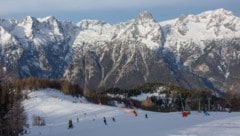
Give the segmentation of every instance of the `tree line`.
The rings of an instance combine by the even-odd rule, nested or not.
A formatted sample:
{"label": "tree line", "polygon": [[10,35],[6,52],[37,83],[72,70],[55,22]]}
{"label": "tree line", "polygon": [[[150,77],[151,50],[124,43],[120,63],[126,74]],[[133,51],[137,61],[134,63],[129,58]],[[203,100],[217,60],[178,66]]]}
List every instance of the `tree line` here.
{"label": "tree line", "polygon": [[[111,99],[115,99],[119,101],[124,101],[123,99],[131,100],[135,107],[137,107],[148,110],[165,112],[174,111],[179,111],[188,109],[191,110],[196,110],[194,111],[205,109],[215,111],[222,111],[231,109],[233,111],[240,111],[240,102],[238,101],[240,98],[240,92],[227,92],[222,96],[215,96],[211,90],[204,89],[198,90],[200,89],[188,89],[177,85],[157,83],[145,83],[147,84],[140,85],[133,89],[129,89],[113,88],[109,89],[105,92],[101,93],[105,95],[110,94],[117,96]],[[129,99],[133,96],[136,96],[142,93],[156,93],[157,88],[164,88],[160,93],[159,91],[159,96],[157,95],[150,97],[144,101],[140,101]],[[125,98],[117,98],[120,93]],[[164,97],[161,96],[164,95]]]}
{"label": "tree line", "polygon": [[63,80],[51,80],[36,78],[31,77],[29,78],[23,79],[19,79],[8,81],[2,81],[0,85],[0,135],[3,136],[17,136],[26,132],[27,127],[29,126],[27,123],[27,116],[21,103],[25,99],[27,99],[27,95],[26,90],[35,91],[46,88],[52,88],[57,89],[61,91],[66,94],[77,96],[82,95],[82,90],[78,85],[74,85],[67,81]]}

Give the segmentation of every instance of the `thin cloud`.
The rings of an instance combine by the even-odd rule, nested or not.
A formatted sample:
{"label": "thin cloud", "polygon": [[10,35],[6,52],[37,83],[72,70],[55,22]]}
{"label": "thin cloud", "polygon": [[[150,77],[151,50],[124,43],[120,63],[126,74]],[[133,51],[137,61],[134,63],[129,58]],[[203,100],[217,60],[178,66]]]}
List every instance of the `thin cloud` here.
{"label": "thin cloud", "polygon": [[93,15],[94,12],[94,17],[98,16],[102,16],[107,12],[117,11],[121,11],[124,13],[117,13],[125,16],[129,15],[125,12],[132,11],[138,12],[147,9],[157,10],[159,13],[157,14],[163,13],[160,15],[167,15],[175,13],[176,14],[180,14],[179,10],[180,11],[186,14],[186,10],[190,10],[187,13],[191,13],[194,11],[202,11],[212,9],[221,8],[234,9],[238,9],[237,5],[240,5],[240,0],[0,0],[0,18],[13,18],[25,16],[30,15],[35,16],[55,15],[65,16],[69,17],[69,14],[75,14],[80,13],[79,14],[83,15],[83,13],[87,13]]}
{"label": "thin cloud", "polygon": [[50,11],[85,11],[90,10],[119,9],[135,8],[142,7],[149,8],[159,6],[163,6],[182,3],[190,2],[192,0],[161,0],[163,1],[157,0],[107,0],[0,0],[0,14],[23,13],[27,12],[31,12]]}

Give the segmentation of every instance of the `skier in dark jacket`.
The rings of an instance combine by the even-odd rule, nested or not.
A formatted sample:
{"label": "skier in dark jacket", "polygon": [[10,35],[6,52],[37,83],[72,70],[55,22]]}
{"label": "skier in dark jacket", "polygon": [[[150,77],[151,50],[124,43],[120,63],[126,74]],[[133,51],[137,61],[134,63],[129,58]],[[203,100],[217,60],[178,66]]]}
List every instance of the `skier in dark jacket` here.
{"label": "skier in dark jacket", "polygon": [[72,129],[73,127],[73,125],[72,120],[69,120],[68,127],[68,129]]}
{"label": "skier in dark jacket", "polygon": [[145,118],[148,118],[148,116],[149,115],[145,114]]}
{"label": "skier in dark jacket", "polygon": [[204,115],[209,116],[210,115],[204,107],[203,111]]}
{"label": "skier in dark jacket", "polygon": [[107,122],[105,116],[103,119],[105,125],[107,125]]}
{"label": "skier in dark jacket", "polygon": [[114,117],[112,118],[113,122],[115,122],[115,118]]}

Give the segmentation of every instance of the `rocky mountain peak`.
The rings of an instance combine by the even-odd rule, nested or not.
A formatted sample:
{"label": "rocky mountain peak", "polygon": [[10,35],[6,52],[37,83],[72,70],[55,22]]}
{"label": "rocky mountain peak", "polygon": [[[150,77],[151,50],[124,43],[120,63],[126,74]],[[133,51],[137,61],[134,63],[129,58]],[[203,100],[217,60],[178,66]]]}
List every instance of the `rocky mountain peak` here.
{"label": "rocky mountain peak", "polygon": [[77,26],[83,29],[87,29],[98,26],[102,26],[107,23],[97,20],[89,20],[85,19],[87,20],[82,20],[76,24]]}
{"label": "rocky mountain peak", "polygon": [[33,24],[39,21],[34,17],[31,16],[27,16],[22,20],[23,24]]}
{"label": "rocky mountain peak", "polygon": [[204,12],[198,15],[212,16],[210,17],[217,16],[233,16],[233,13],[230,11],[226,10],[222,8],[214,10]]}
{"label": "rocky mountain peak", "polygon": [[41,22],[45,22],[54,23],[59,21],[53,16],[49,16],[44,18],[41,18],[37,19]]}
{"label": "rocky mountain peak", "polygon": [[201,13],[202,14],[197,15],[198,18],[201,19],[209,20],[209,23],[214,22],[218,23],[219,24],[229,23],[228,24],[232,23],[232,21],[238,18],[239,17],[237,17],[230,11],[223,9],[217,9],[215,10],[209,11]]}
{"label": "rocky mountain peak", "polygon": [[154,21],[155,22],[153,17],[151,13],[147,11],[145,11],[141,12],[136,18],[136,21]]}

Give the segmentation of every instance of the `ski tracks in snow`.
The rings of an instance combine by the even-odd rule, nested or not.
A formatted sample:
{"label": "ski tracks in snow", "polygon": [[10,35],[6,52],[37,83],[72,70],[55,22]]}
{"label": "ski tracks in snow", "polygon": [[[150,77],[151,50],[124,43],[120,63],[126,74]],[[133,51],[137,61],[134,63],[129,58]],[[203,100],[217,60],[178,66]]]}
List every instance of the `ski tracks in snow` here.
{"label": "ski tracks in snow", "polygon": [[169,136],[235,136],[239,135],[240,123],[240,116],[235,116],[237,117],[228,117],[224,119],[220,119],[204,123],[192,126],[183,130],[181,130],[178,132],[174,134],[170,134]]}

